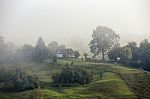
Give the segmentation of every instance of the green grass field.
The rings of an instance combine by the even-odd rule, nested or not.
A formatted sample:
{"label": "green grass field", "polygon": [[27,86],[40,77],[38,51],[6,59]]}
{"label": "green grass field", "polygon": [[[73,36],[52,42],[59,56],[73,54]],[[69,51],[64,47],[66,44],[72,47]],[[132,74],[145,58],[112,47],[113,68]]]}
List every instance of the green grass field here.
{"label": "green grass field", "polygon": [[[58,88],[46,86],[42,89],[39,89],[26,91],[15,93],[8,93],[0,92],[0,99],[139,99],[150,99],[150,73],[142,70],[125,67],[122,66],[117,64],[116,64],[94,63],[81,61],[82,60],[72,59],[68,59],[64,60],[58,60],[58,64],[51,64],[47,62],[45,63],[33,63],[35,62],[30,63],[26,63],[1,65],[1,67],[10,68],[16,67],[20,67],[27,71],[29,73],[33,73],[37,75],[40,79],[41,80],[47,83],[48,83],[52,82],[51,78],[51,74],[52,74],[60,70],[66,63],[70,64],[72,60],[74,62],[73,66],[77,66],[80,67],[85,68],[90,71],[94,71],[95,75],[94,74],[94,79],[92,83],[87,85],[82,85],[75,87],[68,87]],[[0,84],[1,87],[3,85],[1,84]]]}

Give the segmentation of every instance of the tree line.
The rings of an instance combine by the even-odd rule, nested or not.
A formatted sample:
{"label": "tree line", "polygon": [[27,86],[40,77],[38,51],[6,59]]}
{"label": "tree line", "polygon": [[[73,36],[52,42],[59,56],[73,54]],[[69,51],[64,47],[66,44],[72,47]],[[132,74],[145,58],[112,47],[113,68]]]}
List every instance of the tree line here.
{"label": "tree line", "polygon": [[[150,42],[146,39],[142,41],[141,41],[139,46],[136,45],[138,44],[134,41],[130,42],[125,46],[120,46],[119,39],[120,41],[120,37],[118,33],[117,35],[111,28],[104,26],[99,26],[95,29],[93,30],[92,39],[89,44],[90,50],[93,55],[91,59],[96,60],[96,57],[100,55],[102,56],[102,58],[101,62],[108,62],[108,60],[105,59],[109,57],[109,62],[117,62],[123,64],[140,68],[150,71],[150,58],[149,60],[150,54]],[[66,48],[65,45],[58,45],[58,43],[54,41],[48,44],[48,46],[46,46],[44,40],[40,36],[36,44],[36,46],[33,46],[26,44],[20,49],[15,49],[15,45],[12,43],[5,43],[3,38],[4,37],[0,36],[0,63],[18,62],[19,61],[22,59],[24,61],[31,61],[44,62],[45,59],[50,58],[52,59],[53,63],[55,63],[57,62],[57,58],[56,53],[57,53],[59,49],[64,49]],[[74,51],[74,54],[75,58],[79,58],[80,54],[78,51]],[[84,54],[85,59],[87,59],[88,55],[89,54],[85,53]]]}
{"label": "tree line", "polygon": [[[93,29],[92,39],[89,44],[90,50],[92,54],[93,52],[94,60],[98,55],[102,55],[102,61],[105,62],[106,62],[105,57],[107,57],[109,58],[109,62],[116,62],[130,66],[132,66],[144,69],[150,71],[150,42],[146,39],[140,42],[140,46],[137,46],[137,43],[134,41],[129,42],[126,46],[121,47],[119,41],[120,37],[118,33],[117,35],[112,29],[105,26],[98,26],[94,31]],[[87,54],[85,54],[85,57],[87,57]]]}
{"label": "tree line", "polygon": [[[57,52],[61,49],[66,49],[66,46],[62,44],[63,45],[60,45],[55,41],[50,42],[47,47],[43,39],[41,38],[43,37],[39,37],[39,39],[37,41],[36,45],[34,46],[28,44],[24,44],[24,46],[18,49],[14,46],[16,45],[12,43],[6,43],[5,44],[4,39],[1,35],[0,37],[0,63],[19,62],[17,61],[29,61],[44,62],[46,58],[52,59],[52,62],[55,63],[57,62],[57,55],[56,57]],[[78,58],[80,55],[79,51],[76,50],[72,53],[74,53],[75,58]],[[66,57],[65,55],[64,57]]]}

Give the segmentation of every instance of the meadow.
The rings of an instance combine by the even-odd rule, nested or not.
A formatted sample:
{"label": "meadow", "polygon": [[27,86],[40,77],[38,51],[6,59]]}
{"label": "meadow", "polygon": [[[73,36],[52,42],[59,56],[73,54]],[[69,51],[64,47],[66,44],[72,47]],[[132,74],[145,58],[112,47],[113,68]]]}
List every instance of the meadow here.
{"label": "meadow", "polygon": [[[0,92],[0,99],[149,99],[150,97],[150,84],[149,86],[150,80],[150,73],[143,70],[132,68],[126,67],[119,64],[102,63],[98,63],[86,62],[79,59],[59,59],[57,63],[55,64],[51,64],[49,59],[43,63],[32,62],[28,63],[6,64],[1,65],[1,67],[8,69],[12,68],[19,67],[31,74],[36,74],[40,79],[42,81],[46,84],[43,88],[39,89],[22,91],[23,92],[12,92],[14,93],[8,92]],[[50,86],[51,81],[52,83],[51,75],[56,72],[61,70],[65,65],[66,63],[71,64],[72,60],[73,61],[73,65],[72,66],[85,68],[89,71],[95,72],[94,73],[94,79],[90,84],[74,86],[70,87],[54,87]],[[1,82],[0,86],[4,86]]]}

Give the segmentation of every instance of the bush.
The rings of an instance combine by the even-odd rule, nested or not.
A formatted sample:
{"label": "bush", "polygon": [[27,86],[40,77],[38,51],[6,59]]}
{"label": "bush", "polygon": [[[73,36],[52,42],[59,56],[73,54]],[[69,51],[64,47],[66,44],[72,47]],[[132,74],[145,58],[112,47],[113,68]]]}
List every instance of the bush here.
{"label": "bush", "polygon": [[41,82],[37,76],[35,75],[30,75],[20,69],[17,69],[13,70],[4,71],[6,72],[4,73],[5,75],[4,74],[2,78],[1,76],[1,81],[5,82],[4,83],[4,87],[2,89],[5,91],[21,91],[29,89],[34,89],[40,87]]}
{"label": "bush", "polygon": [[67,66],[68,67],[65,67],[62,69],[63,70],[52,75],[52,79],[55,84],[56,87],[56,85],[59,86],[71,86],[73,84],[79,85],[78,84],[82,85],[90,83],[93,79],[93,74],[88,72],[88,71],[82,68],[75,68]]}

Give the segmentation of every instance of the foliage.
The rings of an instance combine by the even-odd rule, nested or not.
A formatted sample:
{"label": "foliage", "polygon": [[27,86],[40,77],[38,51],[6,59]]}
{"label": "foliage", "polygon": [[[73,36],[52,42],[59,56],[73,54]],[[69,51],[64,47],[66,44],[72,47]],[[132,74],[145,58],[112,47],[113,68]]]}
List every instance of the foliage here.
{"label": "foliage", "polygon": [[2,89],[2,90],[7,91],[21,91],[29,89],[32,89],[40,87],[42,83],[41,82],[37,76],[35,75],[30,75],[20,69],[16,68],[15,70],[10,70],[6,71],[4,70],[0,75],[0,81],[4,83],[4,85]]}
{"label": "foliage", "polygon": [[140,43],[140,47],[136,47],[136,43],[134,42],[128,44],[128,47],[132,48],[131,49],[132,54],[132,58],[130,64],[133,66],[144,69],[150,71],[150,65],[149,67],[150,63],[150,57],[149,59],[150,55],[150,44],[146,38],[145,40],[144,40]]}
{"label": "foliage", "polygon": [[62,69],[63,70],[59,72],[54,74],[53,76],[52,74],[52,78],[53,82],[57,84],[57,83],[60,84],[64,85],[67,84],[82,84],[80,85],[85,84],[86,84],[90,83],[93,79],[93,74],[88,72],[88,71],[82,68],[75,68],[67,66],[68,67],[65,67]]}
{"label": "foliage", "polygon": [[[50,52],[52,55],[56,54],[59,48],[59,46],[57,42],[56,41],[52,41],[52,42],[48,44],[48,48]],[[60,46],[63,47],[65,46]]]}
{"label": "foliage", "polygon": [[137,45],[138,44],[134,41],[130,42],[129,41],[128,45],[131,49],[132,53],[133,52],[135,48]]}
{"label": "foliage", "polygon": [[75,58],[79,58],[80,54],[79,51],[75,50],[74,53]]}
{"label": "foliage", "polygon": [[[149,82],[150,84],[149,76],[141,76],[145,71],[137,69],[129,68],[116,64],[110,64],[104,63],[106,64],[100,63],[102,64],[96,63],[87,62],[77,59],[59,59],[57,64],[38,63],[31,63],[30,65],[24,66],[28,68],[32,65],[33,73],[37,73],[37,74],[40,79],[40,80],[48,82],[46,86],[41,90],[41,89],[37,91],[38,92],[32,90],[24,91],[13,93],[4,93],[0,94],[0,98],[6,96],[11,96],[8,98],[6,97],[5,99],[28,99],[28,97],[35,97],[38,99],[37,97],[44,97],[44,99],[94,99],[117,99],[138,99],[136,98],[143,99],[150,99],[144,97],[149,97],[148,95],[150,91],[149,90]],[[90,71],[94,71],[95,75],[94,76],[94,80],[89,84],[82,86],[61,87],[61,88],[54,87],[50,87],[50,83],[51,81],[50,77],[51,73],[58,71],[60,71],[67,61],[69,65],[73,60],[74,64],[72,67],[73,69],[73,66],[86,69],[86,70]],[[125,82],[129,81],[130,85],[126,86]],[[129,75],[126,77],[121,75]],[[137,76],[136,75],[140,74],[141,75]],[[137,97],[135,97],[135,92]],[[102,88],[103,89],[98,89],[98,88]],[[136,76],[132,76],[132,74],[134,75]],[[135,87],[132,89],[130,88]],[[150,73],[146,74],[149,75],[149,74]],[[143,81],[142,82],[142,83],[139,82]],[[74,84],[69,84],[72,85]],[[96,86],[101,86],[99,87]],[[97,91],[94,90],[99,90]],[[100,90],[105,90],[103,91]],[[134,90],[139,90],[137,91]]]}
{"label": "foliage", "polygon": [[108,51],[112,49],[115,45],[118,45],[119,37],[119,35],[118,35],[111,29],[107,27],[103,26],[99,26],[96,28],[97,29],[93,31],[92,38],[93,38],[90,43],[89,45],[92,53],[95,55],[100,55],[98,54],[102,53],[103,59],[104,61],[105,59],[105,53],[106,55]]}
{"label": "foliage", "polygon": [[86,53],[84,53],[84,58],[87,59],[88,54]]}
{"label": "foliage", "polygon": [[46,55],[48,55],[48,51],[42,38],[40,37],[37,42],[35,49],[35,56],[37,61],[39,62],[43,62],[48,56]]}
{"label": "foliage", "polygon": [[0,37],[0,63],[7,63],[14,62],[16,59],[16,55],[14,54],[15,52],[15,45],[12,43],[6,43],[5,44],[4,39],[1,35]]}
{"label": "foliage", "polygon": [[123,56],[124,58],[124,53],[121,47],[114,47],[110,52],[109,50],[108,56],[110,60],[116,62],[118,57],[122,58]]}
{"label": "foliage", "polygon": [[34,60],[35,56],[35,47],[31,46],[32,45],[25,44],[22,48],[22,57],[24,61],[29,61]]}
{"label": "foliage", "polygon": [[150,43],[146,40],[144,40],[144,41],[140,43],[140,51],[141,49],[140,53],[141,51],[141,56],[138,58],[141,60],[141,64],[143,69],[148,70],[150,71]]}
{"label": "foliage", "polygon": [[57,63],[57,57],[58,56],[54,55],[53,54],[52,61],[54,64]]}
{"label": "foliage", "polygon": [[128,86],[131,90],[132,91],[133,91],[138,98],[139,99],[149,99],[150,97],[150,83],[149,85],[150,81],[150,73],[146,72],[140,73],[141,72],[137,73],[129,73],[121,74],[122,77]]}

